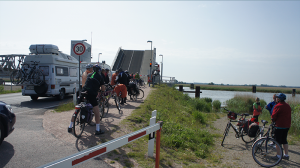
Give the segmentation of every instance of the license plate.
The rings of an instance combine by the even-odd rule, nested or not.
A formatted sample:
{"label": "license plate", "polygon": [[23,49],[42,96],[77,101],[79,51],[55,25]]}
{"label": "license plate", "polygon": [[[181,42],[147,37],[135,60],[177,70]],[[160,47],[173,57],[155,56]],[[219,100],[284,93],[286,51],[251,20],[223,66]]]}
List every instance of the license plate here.
{"label": "license plate", "polygon": [[26,86],[26,90],[34,90],[34,86]]}

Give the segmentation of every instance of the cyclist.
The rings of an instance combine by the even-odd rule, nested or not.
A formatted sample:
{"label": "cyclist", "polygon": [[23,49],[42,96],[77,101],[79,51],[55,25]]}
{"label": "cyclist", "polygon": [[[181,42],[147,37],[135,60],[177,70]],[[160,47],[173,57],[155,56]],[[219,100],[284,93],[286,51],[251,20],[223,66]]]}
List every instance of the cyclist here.
{"label": "cyclist", "polygon": [[[288,150],[288,146],[287,137],[289,129],[291,125],[291,107],[285,102],[286,96],[285,94],[281,93],[277,94],[276,95],[276,101],[277,103],[273,110],[272,116],[271,117],[273,122],[275,122],[275,139],[279,144],[283,144],[284,154],[283,159],[289,160]],[[280,151],[278,146],[276,146],[277,152],[277,156],[272,157],[277,160],[280,155]]]}
{"label": "cyclist", "polygon": [[117,85],[116,84],[116,78],[119,74],[118,70],[114,73],[113,73],[111,81],[111,86]]}
{"label": "cyclist", "polygon": [[105,79],[104,79],[106,84],[109,84],[109,69],[107,67],[105,70]]}
{"label": "cyclist", "polygon": [[270,115],[272,115],[273,109],[275,107],[276,103],[276,94],[274,94],[273,97],[273,101],[269,103],[269,104],[264,107],[269,111]]}
{"label": "cyclist", "polygon": [[262,112],[261,105],[260,104],[260,100],[257,96],[255,100],[257,102],[254,102],[253,107],[254,111],[253,112],[253,118],[255,118],[255,122],[258,122],[258,118],[259,116]]}
{"label": "cyclist", "polygon": [[[87,92],[87,99],[91,104],[93,107],[93,111],[95,115],[96,127],[95,135],[99,135],[104,133],[104,131],[100,129],[100,115],[98,103],[96,98],[98,94],[99,89],[101,88],[101,91],[105,91],[105,88],[104,81],[100,74],[101,73],[100,71],[101,69],[97,64],[93,66],[93,68],[94,72],[89,74],[88,74],[86,82],[82,90],[82,92]],[[70,125],[68,129],[68,132],[72,132],[72,127],[74,120],[74,118],[72,117]]]}
{"label": "cyclist", "polygon": [[[124,87],[123,86],[118,88],[121,89],[122,95],[126,95],[124,96],[126,97],[122,96],[121,104],[122,104],[126,103],[127,89],[128,81],[128,77],[126,73],[120,68],[118,71],[119,73],[117,81],[118,84],[122,84],[126,87]],[[120,92],[116,92],[117,94]]]}
{"label": "cyclist", "polygon": [[88,74],[93,72],[93,65],[92,64],[88,64],[87,66],[86,64],[86,70],[82,75],[82,88],[84,86],[86,81],[87,77]]}

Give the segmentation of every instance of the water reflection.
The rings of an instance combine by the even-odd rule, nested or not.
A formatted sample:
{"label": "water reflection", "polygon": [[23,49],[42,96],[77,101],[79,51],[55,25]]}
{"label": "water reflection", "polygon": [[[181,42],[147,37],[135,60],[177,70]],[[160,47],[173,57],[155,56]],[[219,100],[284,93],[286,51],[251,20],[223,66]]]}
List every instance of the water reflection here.
{"label": "water reflection", "polygon": [[[265,100],[267,103],[273,101],[273,99],[272,98],[274,93],[266,93],[260,92],[254,93],[250,92],[232,91],[228,91],[210,90],[201,90],[200,97],[201,98],[207,97],[212,99],[213,101],[215,100],[219,100],[224,106],[226,101],[227,100],[231,99],[236,95],[253,95],[254,97],[258,97],[261,99]],[[300,99],[300,96],[296,94],[296,96],[292,98],[292,94],[286,94],[287,98],[287,100],[294,99]],[[189,87],[183,87],[184,91],[194,91],[194,89],[190,89]],[[187,94],[191,97],[195,97],[195,93],[185,93]],[[178,90],[178,87],[177,88]]]}

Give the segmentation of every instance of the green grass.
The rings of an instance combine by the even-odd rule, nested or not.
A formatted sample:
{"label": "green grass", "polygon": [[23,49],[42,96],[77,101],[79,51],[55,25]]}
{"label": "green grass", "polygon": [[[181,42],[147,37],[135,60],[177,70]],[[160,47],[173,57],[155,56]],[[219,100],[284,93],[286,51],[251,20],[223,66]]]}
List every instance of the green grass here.
{"label": "green grass", "polygon": [[21,89],[15,90],[11,90],[13,91],[9,90],[4,90],[4,86],[1,86],[0,84],[0,94],[4,94],[13,93],[23,92],[22,91]]}
{"label": "green grass", "polygon": [[70,101],[70,102],[63,104],[61,104],[53,110],[55,110],[55,112],[59,112],[68,111],[74,109],[75,109],[75,104],[74,106],[73,101]]}
{"label": "green grass", "polygon": [[[209,122],[218,118],[218,114],[212,112],[211,100],[207,98],[199,99],[191,98],[187,95],[179,92],[174,88],[169,87],[165,85],[161,85],[156,87],[140,107],[139,109],[134,110],[130,116],[123,120],[122,124],[125,124],[132,129],[133,132],[149,125],[149,119],[153,110],[158,110],[157,120],[163,121],[162,135],[161,140],[161,158],[160,165],[169,165],[182,164],[187,167],[191,167],[201,159],[211,158],[210,154],[213,144],[213,138],[217,136],[210,133],[206,130],[206,126]],[[154,160],[150,158],[144,159],[147,152],[148,137],[146,136],[134,142],[134,146],[127,146],[132,150],[127,156],[134,158],[143,167],[154,167]]]}

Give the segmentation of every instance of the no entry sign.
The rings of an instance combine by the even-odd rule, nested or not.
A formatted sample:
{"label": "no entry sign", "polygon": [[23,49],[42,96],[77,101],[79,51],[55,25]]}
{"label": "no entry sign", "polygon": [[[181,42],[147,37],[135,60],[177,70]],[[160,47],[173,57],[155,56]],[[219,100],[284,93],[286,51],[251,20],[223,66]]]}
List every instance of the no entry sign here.
{"label": "no entry sign", "polygon": [[80,55],[84,54],[84,53],[86,49],[85,45],[82,43],[76,43],[73,48],[73,50],[76,55]]}

